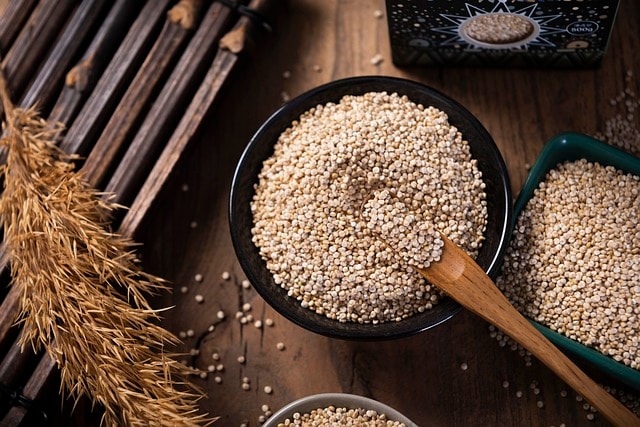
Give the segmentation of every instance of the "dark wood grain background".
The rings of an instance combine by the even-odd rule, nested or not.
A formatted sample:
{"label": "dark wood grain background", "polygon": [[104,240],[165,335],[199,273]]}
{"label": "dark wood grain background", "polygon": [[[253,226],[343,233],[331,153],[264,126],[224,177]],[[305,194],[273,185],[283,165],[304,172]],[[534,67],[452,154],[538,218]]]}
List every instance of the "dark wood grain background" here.
{"label": "dark wood grain background", "polygon": [[[273,311],[253,290],[241,287],[244,277],[233,250],[228,229],[227,206],[232,173],[243,148],[259,125],[287,99],[333,79],[359,75],[390,75],[420,81],[453,97],[475,114],[493,136],[506,161],[515,195],[546,140],[567,130],[596,134],[617,111],[608,101],[624,90],[627,70],[640,72],[640,1],[623,0],[604,63],[596,69],[400,68],[392,64],[386,17],[375,18],[374,11],[385,11],[384,0],[281,0],[273,13],[274,32],[264,37],[224,88],[224,95],[176,168],[137,235],[145,269],[172,281],[175,292],[155,298],[155,307],[174,307],[166,312],[164,325],[177,334],[191,330],[194,334],[184,339],[185,360],[206,372],[210,365],[223,365],[223,370],[194,380],[208,395],[201,402],[202,410],[219,417],[218,426],[258,426],[263,404],[274,411],[298,397],[321,392],[349,392],[372,397],[398,409],[421,426],[599,426],[608,425],[597,413],[592,421],[579,398],[550,371],[534,360],[528,365],[522,355],[492,337],[488,324],[465,311],[442,325],[413,337],[386,342],[353,342],[330,339],[299,328]],[[234,316],[248,302],[254,320],[274,319],[274,326],[257,329],[251,322],[243,326]],[[619,387],[614,381],[589,370],[602,384]],[[251,390],[241,389],[242,378],[250,378]],[[370,60],[379,53],[384,60],[375,66]],[[639,87],[635,76],[629,84],[636,93]],[[226,313],[224,321],[216,317],[220,309]],[[204,302],[196,303],[195,295],[203,295]],[[264,393],[264,386],[272,387],[272,394]],[[236,360],[241,354],[246,360],[243,365]],[[222,278],[224,272],[230,273],[229,281]],[[281,341],[285,350],[275,348]]]}

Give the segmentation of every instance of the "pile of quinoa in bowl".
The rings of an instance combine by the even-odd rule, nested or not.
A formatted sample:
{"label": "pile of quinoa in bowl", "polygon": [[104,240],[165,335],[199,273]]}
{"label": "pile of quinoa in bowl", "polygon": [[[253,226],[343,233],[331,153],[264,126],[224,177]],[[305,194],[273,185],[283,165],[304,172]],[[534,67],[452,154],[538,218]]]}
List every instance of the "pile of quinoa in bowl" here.
{"label": "pile of quinoa in bowl", "polygon": [[[424,246],[426,263],[438,258],[437,233],[443,233],[477,259],[478,263],[492,274],[507,241],[510,228],[510,186],[503,160],[487,132],[466,109],[433,89],[405,80],[382,77],[360,77],[333,82],[302,95],[276,112],[253,137],[238,165],[231,192],[230,219],[233,242],[241,265],[256,290],[281,314],[303,327],[327,335],[348,338],[386,338],[411,334],[445,321],[459,310],[459,305],[445,297],[414,270],[416,266],[399,255],[394,245]],[[394,242],[379,239],[375,227],[393,227]],[[373,218],[363,216],[363,207],[373,199],[378,203]],[[430,230],[412,229],[414,224],[433,224]]]}
{"label": "pile of quinoa in bowl", "polygon": [[379,401],[355,394],[341,393],[321,393],[303,397],[287,404],[265,421],[264,427],[304,426],[313,425],[324,426],[328,425],[333,426],[401,427],[416,427],[415,423],[397,410]]}
{"label": "pile of quinoa in bowl", "polygon": [[640,328],[640,159],[585,135],[569,132],[555,136],[547,143],[534,164],[517,200],[514,212],[516,216],[511,242],[505,253],[496,285],[522,314],[531,319],[552,342],[564,350],[635,390],[640,390],[640,346],[637,333]]}

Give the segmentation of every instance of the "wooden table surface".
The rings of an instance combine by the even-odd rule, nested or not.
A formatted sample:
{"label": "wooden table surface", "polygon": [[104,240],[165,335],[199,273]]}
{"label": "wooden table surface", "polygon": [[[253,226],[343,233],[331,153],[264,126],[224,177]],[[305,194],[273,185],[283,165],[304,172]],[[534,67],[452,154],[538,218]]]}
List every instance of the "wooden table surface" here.
{"label": "wooden table surface", "polygon": [[[359,75],[383,75],[403,77],[425,83],[453,97],[475,114],[493,136],[508,166],[514,194],[518,192],[530,164],[534,162],[545,141],[560,132],[569,130],[595,134],[618,110],[608,102],[629,86],[638,93],[637,79],[624,83],[627,70],[640,71],[640,2],[623,0],[606,56],[600,68],[582,70],[442,68],[401,68],[392,64],[386,17],[375,18],[375,10],[385,11],[384,0],[286,0],[278,3],[272,36],[265,37],[230,82],[221,101],[171,177],[137,237],[146,270],[169,279],[174,285],[174,293],[156,298],[156,306],[175,306],[165,314],[165,326],[176,333],[194,331],[184,341],[183,351],[199,350],[199,354],[184,358],[206,372],[210,365],[223,365],[225,369],[194,380],[208,395],[200,402],[203,410],[221,418],[215,426],[257,426],[265,404],[273,411],[298,398],[320,392],[346,392],[372,397],[397,409],[422,426],[601,426],[609,424],[597,413],[593,421],[573,391],[537,361],[527,364],[523,357],[491,336],[488,324],[465,311],[444,324],[413,337],[385,342],[354,342],[331,339],[301,329],[273,311],[254,290],[240,286],[245,277],[235,257],[228,228],[227,203],[232,172],[245,145],[263,120],[288,98],[335,79]],[[248,302],[254,320],[273,319],[275,325],[258,329],[251,322],[243,326],[234,315]],[[617,388],[615,381],[594,375],[600,382]],[[243,377],[250,378],[250,391],[241,388]],[[379,53],[384,60],[375,66],[370,59]],[[216,315],[221,309],[228,316],[222,321]],[[195,295],[203,295],[204,303],[196,303]],[[236,360],[241,354],[246,360],[243,365]],[[223,280],[224,271],[230,273],[230,280]],[[272,387],[272,394],[265,393],[264,386]],[[281,341],[285,350],[275,348]]]}

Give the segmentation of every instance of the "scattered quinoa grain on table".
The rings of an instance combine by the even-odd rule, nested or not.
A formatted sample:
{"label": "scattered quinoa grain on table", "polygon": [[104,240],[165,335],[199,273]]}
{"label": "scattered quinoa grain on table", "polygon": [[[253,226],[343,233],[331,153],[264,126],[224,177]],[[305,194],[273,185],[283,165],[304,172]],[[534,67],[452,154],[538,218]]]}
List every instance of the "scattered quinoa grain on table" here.
{"label": "scattered quinoa grain on table", "polygon": [[436,229],[475,257],[482,243],[487,220],[485,185],[469,146],[458,129],[450,124],[445,113],[435,108],[414,103],[405,96],[380,92],[371,92],[363,95],[343,97],[339,102],[316,106],[304,113],[281,134],[275,146],[273,155],[263,163],[251,205],[254,222],[253,240],[278,286],[282,287],[304,307],[341,322],[374,323],[398,321],[431,308],[440,299],[440,292],[428,283],[405,261],[367,228],[361,214],[362,205],[377,190],[387,190],[404,203],[411,213],[432,219]]}
{"label": "scattered quinoa grain on table", "polygon": [[640,351],[637,334],[640,329],[640,178],[600,164],[580,160],[563,163],[548,173],[518,218],[513,237],[504,259],[502,272],[496,283],[514,305],[526,316],[633,368],[640,369]]}

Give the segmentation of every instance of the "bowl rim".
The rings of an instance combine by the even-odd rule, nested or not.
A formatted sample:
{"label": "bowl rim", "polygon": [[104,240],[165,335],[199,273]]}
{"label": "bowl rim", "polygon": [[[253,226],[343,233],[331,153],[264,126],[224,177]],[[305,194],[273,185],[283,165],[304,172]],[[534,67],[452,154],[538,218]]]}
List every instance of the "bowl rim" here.
{"label": "bowl rim", "polygon": [[[532,166],[518,195],[514,207],[514,227],[516,227],[518,218],[533,195],[536,188],[546,177],[547,173],[562,162],[583,159],[592,162],[597,162],[603,165],[610,165],[625,172],[640,176],[640,159],[626,152],[587,135],[577,132],[563,132],[549,139],[542,149]],[[577,358],[583,361],[609,376],[640,392],[640,371],[632,368],[611,358],[596,350],[553,330],[548,327],[529,318],[530,322],[555,345]]]}
{"label": "bowl rim", "polygon": [[[443,297],[438,304],[447,310],[429,323],[399,330],[398,326],[401,322],[366,323],[369,332],[365,333],[361,330],[363,323],[334,321],[339,328],[329,331],[306,318],[300,317],[280,308],[280,303],[272,299],[260,285],[256,286],[260,281],[254,273],[254,268],[247,260],[246,253],[241,242],[239,226],[236,222],[236,211],[238,207],[238,190],[240,178],[248,160],[256,147],[264,143],[262,138],[283,114],[295,119],[314,105],[337,101],[347,94],[360,94],[376,90],[403,94],[402,87],[407,93],[412,90],[419,91],[432,98],[435,105],[450,116],[453,111],[462,116],[465,123],[451,123],[460,130],[460,124],[474,131],[489,149],[495,166],[500,172],[498,177],[500,192],[500,203],[504,203],[504,221],[500,226],[497,249],[485,271],[494,278],[499,269],[501,260],[508,245],[513,219],[510,177],[503,157],[495,142],[486,129],[471,112],[455,100],[435,89],[422,83],[402,78],[376,75],[349,77],[332,81],[308,90],[285,103],[269,116],[253,135],[240,157],[233,175],[229,200],[228,218],[232,241],[238,260],[246,276],[261,297],[280,314],[297,325],[316,333],[335,338],[354,340],[372,340],[401,338],[413,335],[440,325],[453,317],[463,309],[460,305],[448,297]],[[333,90],[344,91],[337,95],[330,96],[331,100],[325,101],[321,99]],[[423,313],[417,313],[402,321],[405,325],[409,324],[409,319],[416,317]],[[321,98],[317,103],[310,105],[308,99]],[[309,317],[324,316],[309,310]],[[350,92],[354,86],[361,89]],[[394,90],[384,88],[392,85]],[[289,121],[282,130],[291,125]],[[367,90],[361,90],[362,87],[371,87]],[[384,87],[375,89],[379,84]],[[408,96],[413,102],[419,102]]]}
{"label": "bowl rim", "polygon": [[380,414],[385,414],[388,420],[402,422],[408,427],[418,427],[415,423],[399,411],[377,400],[363,396],[347,393],[319,393],[300,398],[293,401],[284,406],[267,419],[263,425],[265,427],[274,427],[297,412],[302,413],[306,413],[314,409],[321,408],[325,408],[331,405],[338,407],[344,407],[348,409],[371,409],[376,411]]}

